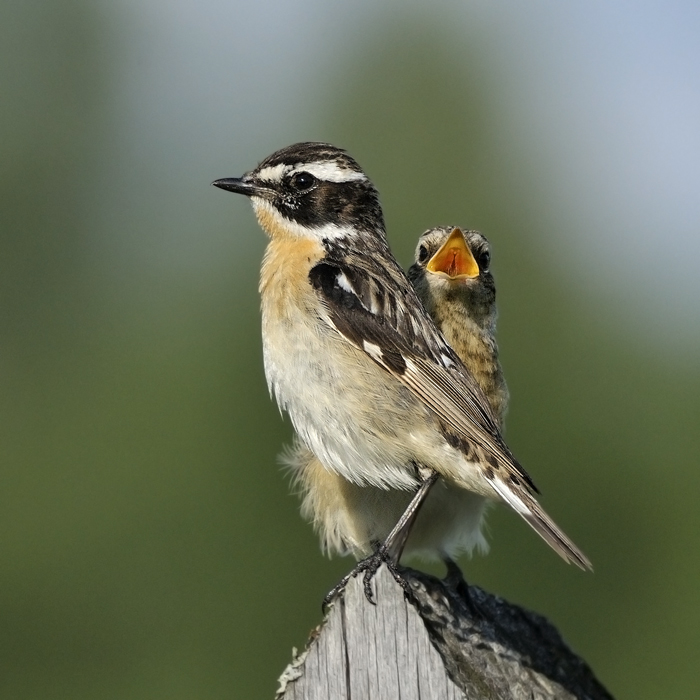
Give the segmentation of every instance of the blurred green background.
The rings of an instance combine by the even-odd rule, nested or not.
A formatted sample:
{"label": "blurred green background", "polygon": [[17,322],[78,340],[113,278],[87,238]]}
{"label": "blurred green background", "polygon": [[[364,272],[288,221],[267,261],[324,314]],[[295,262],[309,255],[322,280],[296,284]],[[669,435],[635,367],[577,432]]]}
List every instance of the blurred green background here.
{"label": "blurred green background", "polygon": [[208,186],[214,178],[240,175],[274,150],[297,140],[327,140],[348,148],[378,185],[396,257],[407,265],[420,231],[449,222],[482,230],[492,241],[500,310],[500,346],[512,397],[507,429],[509,443],[542,489],[544,506],[595,562],[592,576],[566,566],[514,516],[502,509],[491,514],[489,556],[461,562],[468,580],[548,616],[618,698],[694,697],[700,633],[697,436],[700,402],[697,203],[698,9],[688,3],[645,4],[643,12],[625,3],[408,2],[324,4],[319,0],[290,3],[159,2],[58,0],[52,3],[5,3],[0,9],[0,290],[0,697],[13,699],[272,698],[280,672],[320,618],[320,600],[352,562],[324,559],[275,458],[292,433],[267,395],[260,349],[257,278],[264,242],[247,203]]}

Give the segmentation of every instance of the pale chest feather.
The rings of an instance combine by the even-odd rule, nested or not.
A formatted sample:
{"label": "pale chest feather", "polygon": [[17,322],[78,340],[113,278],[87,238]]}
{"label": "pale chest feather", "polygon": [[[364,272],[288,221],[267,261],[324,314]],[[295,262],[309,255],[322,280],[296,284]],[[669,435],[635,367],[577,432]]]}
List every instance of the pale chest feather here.
{"label": "pale chest feather", "polygon": [[308,281],[309,271],[323,255],[322,246],[302,241],[296,242],[273,240],[266,251],[261,274],[263,349],[266,376],[270,390],[280,407],[288,413],[298,434],[326,466],[356,482],[404,488],[415,487],[417,475],[411,465],[418,445],[428,447],[436,440],[444,442],[427,423],[427,410],[404,386],[357,348],[346,340],[322,318],[321,302]]}
{"label": "pale chest feather", "polygon": [[299,393],[303,391],[303,384],[310,360],[309,353],[313,353],[318,329],[313,323],[317,313],[314,309],[317,303],[308,281],[309,269],[323,257],[324,251],[316,241],[285,239],[272,239],[266,250],[262,266],[260,283],[263,345],[265,370],[270,390],[282,408],[286,408],[292,392]]}
{"label": "pale chest feather", "polygon": [[287,237],[288,238],[271,240],[265,252],[261,270],[261,276],[259,288],[262,302],[262,313],[276,322],[283,322],[292,313],[294,307],[303,306],[311,291],[308,280],[309,270],[325,255],[321,245],[314,241]]}

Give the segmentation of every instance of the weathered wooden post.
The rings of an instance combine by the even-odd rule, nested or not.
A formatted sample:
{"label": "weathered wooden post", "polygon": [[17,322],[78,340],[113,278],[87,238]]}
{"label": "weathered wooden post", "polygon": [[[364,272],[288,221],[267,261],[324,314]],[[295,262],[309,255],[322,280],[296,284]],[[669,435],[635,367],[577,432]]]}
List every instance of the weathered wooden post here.
{"label": "weathered wooden post", "polygon": [[572,700],[613,700],[611,696],[597,680],[588,666],[567,647],[556,630],[546,619],[469,585],[454,571],[444,581],[411,569],[403,570],[413,592],[413,601],[406,600],[403,591],[383,566],[374,579],[376,606],[369,604],[364,595],[361,580],[354,579],[315,632],[306,649],[293,660],[281,677],[277,700],[489,700]]}

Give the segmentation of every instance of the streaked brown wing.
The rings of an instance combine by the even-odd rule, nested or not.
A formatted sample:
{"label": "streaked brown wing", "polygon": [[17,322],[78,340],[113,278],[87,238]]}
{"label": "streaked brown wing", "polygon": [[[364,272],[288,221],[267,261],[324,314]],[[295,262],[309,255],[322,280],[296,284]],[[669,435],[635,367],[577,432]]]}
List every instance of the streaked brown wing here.
{"label": "streaked brown wing", "polygon": [[537,489],[529,476],[514,458],[501,436],[487,399],[467,369],[431,321],[401,270],[385,257],[381,268],[372,256],[365,256],[352,265],[347,259],[323,261],[310,270],[310,282],[319,295],[329,323],[344,339],[363,351],[376,363],[405,385],[437,415],[446,440],[454,446],[459,446],[471,462],[475,460],[469,455],[476,450],[484,475],[500,498],[514,509],[563,559],[584,569],[593,569],[590,561],[545,512],[532,495]]}
{"label": "streaked brown wing", "polygon": [[389,372],[406,386],[437,415],[444,429],[454,434],[456,440],[478,448],[485,456],[492,469],[503,470],[502,478],[536,492],[536,486],[505,445],[487,399],[472,376],[435,326],[400,270],[400,275],[388,275],[386,266],[373,272],[363,258],[363,267],[343,261],[324,260],[310,271],[310,281],[321,298],[330,323],[346,340],[365,352],[372,360]]}

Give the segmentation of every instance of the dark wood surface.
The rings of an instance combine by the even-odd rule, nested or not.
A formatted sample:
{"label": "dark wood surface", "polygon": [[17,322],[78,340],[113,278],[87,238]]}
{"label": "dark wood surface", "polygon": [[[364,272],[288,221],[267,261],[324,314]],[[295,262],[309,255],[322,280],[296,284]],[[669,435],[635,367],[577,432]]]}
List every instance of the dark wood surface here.
{"label": "dark wood surface", "polygon": [[306,650],[297,656],[280,678],[279,700],[426,700],[557,699],[612,700],[611,696],[597,680],[588,666],[567,647],[554,627],[543,617],[511,604],[474,586],[468,586],[454,570],[445,581],[410,569],[402,570],[414,593],[411,601],[383,566],[374,579],[376,607],[365,599],[361,580],[351,580],[343,596],[335,602],[324,621],[314,632]]}

